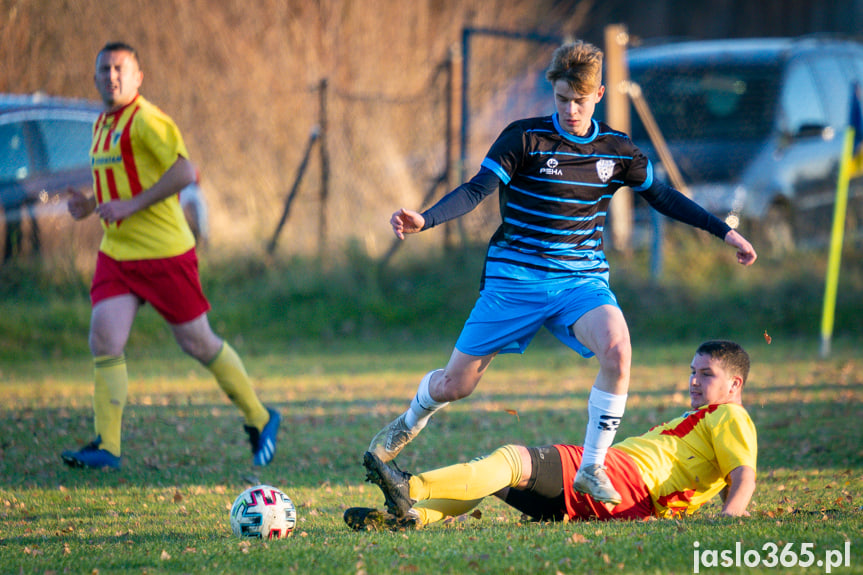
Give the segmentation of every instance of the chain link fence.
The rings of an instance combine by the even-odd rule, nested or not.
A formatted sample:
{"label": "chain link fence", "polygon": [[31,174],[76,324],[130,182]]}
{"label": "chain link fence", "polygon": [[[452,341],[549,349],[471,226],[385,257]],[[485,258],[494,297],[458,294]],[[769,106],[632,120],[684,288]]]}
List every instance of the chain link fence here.
{"label": "chain link fence", "polygon": [[[457,52],[431,69],[426,84],[413,94],[360,93],[331,86],[317,108],[322,111],[315,128],[326,126],[296,198],[303,196],[296,213],[292,210],[283,230],[290,230],[292,221],[327,221],[326,230],[319,230],[318,251],[324,243],[336,248],[346,240],[358,242],[365,253],[389,259],[400,247],[390,233],[389,218],[400,207],[422,211],[475,173],[492,142],[509,122],[526,117],[548,114],[553,110],[553,98],[543,74],[559,38],[533,39],[528,34],[505,37],[493,30],[474,31],[472,58],[464,61]],[[412,238],[410,244],[446,246],[485,243],[500,223],[497,198],[493,195],[468,214],[436,231]],[[468,92],[463,98],[459,86],[468,81]],[[349,230],[338,230],[339,222],[349,222]],[[320,170],[322,161],[329,167]]]}

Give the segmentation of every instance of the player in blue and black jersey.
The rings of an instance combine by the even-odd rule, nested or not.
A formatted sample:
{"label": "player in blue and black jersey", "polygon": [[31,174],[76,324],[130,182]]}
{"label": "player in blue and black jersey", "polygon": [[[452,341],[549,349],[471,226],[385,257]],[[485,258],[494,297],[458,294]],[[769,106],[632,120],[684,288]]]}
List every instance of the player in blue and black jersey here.
{"label": "player in blue and black jersey", "polygon": [[550,116],[512,122],[492,145],[478,174],[421,214],[404,208],[394,213],[390,222],[398,239],[428,229],[468,213],[492,192],[499,191],[502,223],[489,242],[479,297],[460,335],[446,368],[426,373],[408,410],[379,432],[368,449],[384,462],[390,461],[423,429],[433,412],[472,393],[493,358],[499,353],[523,352],[542,325],[583,357],[597,356],[600,368],[588,401],[589,420],[585,437],[583,460],[574,481],[574,489],[616,506],[621,498],[605,474],[604,461],[623,414],[630,380],[631,346],[627,324],[608,283],[608,263],[603,250],[603,235],[609,202],[617,189],[629,185],[660,213],[716,235],[737,250],[738,263],[748,267],[757,259],[756,251],[743,236],[674,189],[654,179],[652,164],[627,136],[591,118],[606,89],[601,83],[602,51],[590,44],[579,41],[558,47],[546,75],[554,90],[556,113]]}

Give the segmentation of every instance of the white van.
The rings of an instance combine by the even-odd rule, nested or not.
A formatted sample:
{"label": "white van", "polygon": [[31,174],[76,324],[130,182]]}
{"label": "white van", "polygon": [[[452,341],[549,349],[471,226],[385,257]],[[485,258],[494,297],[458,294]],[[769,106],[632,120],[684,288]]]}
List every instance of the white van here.
{"label": "white van", "polygon": [[[823,244],[829,236],[844,133],[848,123],[853,82],[863,83],[863,45],[849,41],[814,38],[777,38],[682,42],[630,49],[627,57],[631,79],[639,85],[694,200],[733,225],[739,226],[768,252]],[[847,222],[850,234],[860,234],[857,224],[863,216],[863,180],[852,181]],[[633,110],[631,138],[652,158],[660,178],[663,170],[638,116]]]}

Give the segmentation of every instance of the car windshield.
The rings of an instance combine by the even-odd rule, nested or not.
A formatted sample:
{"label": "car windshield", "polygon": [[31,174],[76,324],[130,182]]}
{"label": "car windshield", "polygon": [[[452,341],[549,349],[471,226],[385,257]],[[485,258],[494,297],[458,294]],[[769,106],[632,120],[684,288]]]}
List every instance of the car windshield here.
{"label": "car windshield", "polygon": [[[640,87],[647,103],[665,139],[670,142],[762,139],[770,133],[776,111],[781,70],[779,64],[729,62],[731,63],[713,63],[631,66],[630,76]],[[648,136],[638,116],[634,114],[632,120],[633,141],[646,141]]]}

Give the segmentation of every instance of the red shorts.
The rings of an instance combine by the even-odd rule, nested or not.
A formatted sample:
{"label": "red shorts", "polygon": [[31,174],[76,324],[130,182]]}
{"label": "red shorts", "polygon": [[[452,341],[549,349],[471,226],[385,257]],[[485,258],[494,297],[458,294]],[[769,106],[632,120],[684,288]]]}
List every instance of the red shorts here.
{"label": "red shorts", "polygon": [[610,512],[603,504],[596,501],[591,497],[573,490],[572,485],[582,459],[583,447],[568,445],[556,445],[561,457],[566,510],[572,520],[594,519],[640,519],[656,516],[650,494],[633,460],[624,452],[614,448],[608,450],[605,460],[607,474],[613,485],[622,497],[622,502]]}
{"label": "red shorts", "polygon": [[131,294],[150,304],[171,324],[180,324],[193,320],[210,309],[210,305],[203,293],[199,278],[196,251],[192,249],[183,254],[170,258],[146,260],[118,261],[99,251],[96,268],[90,292],[91,300],[93,306],[106,299],[120,295]]}

